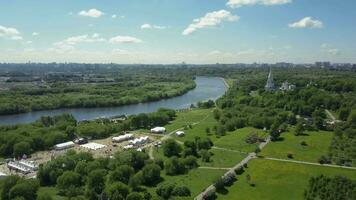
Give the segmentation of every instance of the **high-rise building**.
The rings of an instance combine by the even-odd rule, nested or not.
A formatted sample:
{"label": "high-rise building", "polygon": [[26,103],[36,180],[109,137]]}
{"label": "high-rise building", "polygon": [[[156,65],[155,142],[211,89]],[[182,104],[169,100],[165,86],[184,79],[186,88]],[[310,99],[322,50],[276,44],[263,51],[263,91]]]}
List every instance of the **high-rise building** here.
{"label": "high-rise building", "polygon": [[268,91],[273,91],[275,90],[275,86],[273,81],[273,77],[272,70],[270,69],[266,85],[265,86],[265,90]]}

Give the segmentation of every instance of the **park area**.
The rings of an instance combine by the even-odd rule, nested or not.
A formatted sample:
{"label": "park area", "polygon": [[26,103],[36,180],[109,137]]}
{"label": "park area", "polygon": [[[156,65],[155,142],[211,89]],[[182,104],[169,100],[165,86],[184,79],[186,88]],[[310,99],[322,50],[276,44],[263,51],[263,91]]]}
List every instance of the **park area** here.
{"label": "park area", "polygon": [[[218,200],[253,200],[258,199],[271,200],[280,199],[299,200],[303,199],[304,190],[308,189],[309,178],[323,174],[332,177],[338,175],[345,176],[353,180],[356,180],[356,175],[355,170],[335,168],[322,166],[316,166],[269,160],[259,159],[253,159],[248,165],[248,167],[244,173],[237,177],[237,181],[230,187],[226,187],[226,193],[224,194],[218,193]],[[254,187],[249,184],[251,183],[255,184]],[[250,180],[246,179],[249,174]]]}

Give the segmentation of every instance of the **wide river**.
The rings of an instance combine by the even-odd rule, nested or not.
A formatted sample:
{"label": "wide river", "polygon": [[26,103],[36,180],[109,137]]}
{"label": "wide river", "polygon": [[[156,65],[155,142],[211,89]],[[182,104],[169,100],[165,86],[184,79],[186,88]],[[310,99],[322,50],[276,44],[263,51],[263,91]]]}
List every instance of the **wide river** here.
{"label": "wide river", "polygon": [[191,104],[194,104],[200,101],[205,101],[210,99],[215,100],[222,96],[227,90],[226,86],[223,79],[218,77],[196,77],[196,88],[181,96],[161,100],[152,102],[135,104],[116,107],[100,108],[86,108],[64,109],[37,111],[20,114],[0,116],[0,125],[8,125],[22,123],[29,123],[34,121],[45,115],[50,116],[66,113],[71,113],[78,121],[89,120],[101,117],[108,117],[120,115],[129,115],[141,113],[148,113],[157,111],[160,108],[165,108],[178,109],[189,108]]}

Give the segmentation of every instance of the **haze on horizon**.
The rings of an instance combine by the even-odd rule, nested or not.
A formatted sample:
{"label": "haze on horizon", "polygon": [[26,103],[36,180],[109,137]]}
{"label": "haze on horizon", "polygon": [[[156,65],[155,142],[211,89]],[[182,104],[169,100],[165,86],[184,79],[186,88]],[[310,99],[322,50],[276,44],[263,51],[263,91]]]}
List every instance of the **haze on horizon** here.
{"label": "haze on horizon", "polygon": [[333,0],[150,0],[111,0],[103,1],[97,0],[89,1],[81,0],[75,1],[65,0],[61,1],[31,0],[14,0],[0,2],[0,62],[57,62],[116,63],[178,63],[182,62],[206,64],[213,63],[291,62],[298,63],[306,63],[321,60],[336,62],[349,62],[356,63],[356,28],[355,24],[356,14],[356,2],[352,0],[337,1]]}

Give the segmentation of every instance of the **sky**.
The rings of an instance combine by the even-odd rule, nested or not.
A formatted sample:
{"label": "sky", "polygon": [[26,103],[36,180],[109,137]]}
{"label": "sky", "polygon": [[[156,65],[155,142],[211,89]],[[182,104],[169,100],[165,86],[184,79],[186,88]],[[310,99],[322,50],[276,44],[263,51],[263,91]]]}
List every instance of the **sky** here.
{"label": "sky", "polygon": [[273,63],[278,62],[311,63],[318,61],[328,61],[342,63],[349,62],[356,63],[356,0],[350,0],[74,0],[53,1],[47,0],[1,0],[0,5],[0,62],[82,62],[89,63],[156,64],[187,63],[198,64],[221,63]]}

